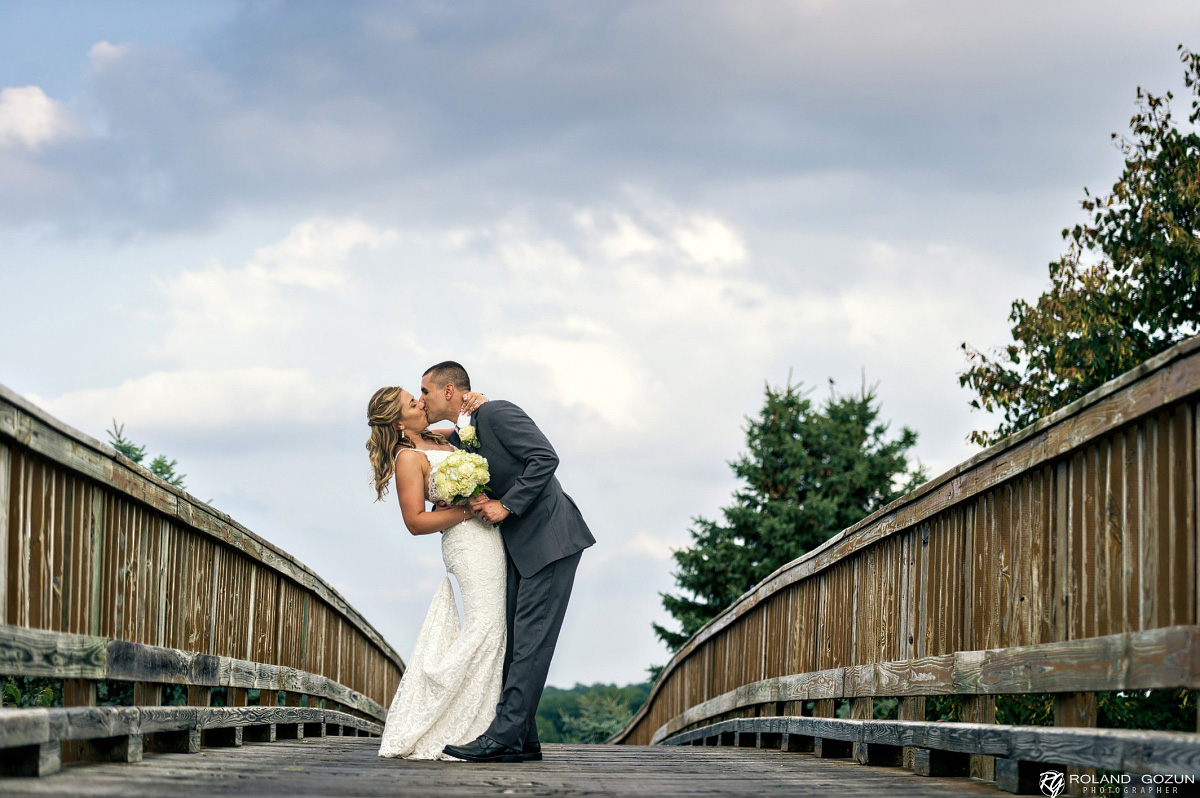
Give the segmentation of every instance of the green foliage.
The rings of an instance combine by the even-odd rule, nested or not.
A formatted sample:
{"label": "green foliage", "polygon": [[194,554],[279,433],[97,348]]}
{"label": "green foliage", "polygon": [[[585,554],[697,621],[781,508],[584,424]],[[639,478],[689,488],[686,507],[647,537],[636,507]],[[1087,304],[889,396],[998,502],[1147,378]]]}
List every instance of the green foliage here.
{"label": "green foliage", "polygon": [[900,699],[895,697],[880,697],[873,700],[873,718],[880,720],[893,720],[898,718]]}
{"label": "green foliage", "polygon": [[961,697],[956,695],[938,695],[936,696],[927,696],[925,704],[925,719],[931,721],[959,722],[963,718]]}
{"label": "green foliage", "polygon": [[139,465],[146,455],[145,446],[138,446],[123,436],[124,424],[118,425],[114,418],[112,429],[106,431],[109,437],[110,445],[120,453]]}
{"label": "green foliage", "polygon": [[[612,684],[597,683],[592,685],[577,684],[569,690],[547,686],[543,692],[536,715],[539,736],[542,742],[601,742],[621,729],[646,701],[650,690],[650,683],[628,685],[622,688]],[[595,739],[609,728],[613,729],[600,739]],[[612,728],[622,718],[621,722]]]}
{"label": "green foliage", "polygon": [[[1143,730],[1195,732],[1196,720],[1196,693],[1188,689],[1177,688],[1126,692],[1097,692],[1097,727],[1104,728]],[[998,695],[995,700],[996,722],[1001,724],[1047,726],[1054,726],[1054,696],[1050,694]],[[930,716],[927,702],[927,718]]]}
{"label": "green foliage", "polygon": [[675,651],[700,628],[751,587],[781,567],[925,481],[923,468],[910,469],[907,453],[917,440],[917,432],[904,427],[897,439],[887,440],[888,424],[879,422],[880,410],[874,387],[841,397],[833,392],[824,406],[816,407],[799,385],[790,384],[782,388],[766,387],[766,401],[758,419],[748,419],[747,438],[749,452],[730,465],[745,485],[735,493],[733,504],[723,510],[723,522],[694,518],[691,547],[675,552],[677,585],[684,591],[677,595],[661,594],[664,607],[682,626],[678,633],[653,623],[654,632]]}
{"label": "green foliage", "polygon": [[578,714],[561,716],[564,740],[573,742],[598,744],[604,742],[625,727],[634,714],[620,696],[608,691],[583,694],[579,699]]}
{"label": "green foliage", "polygon": [[133,706],[134,690],[134,682],[120,681],[103,681],[97,681],[97,706]]}
{"label": "green foliage", "polygon": [[1098,715],[1098,726],[1105,728],[1140,729],[1163,731],[1195,732],[1197,719],[1197,693],[1187,689],[1169,689],[1137,691],[1131,693],[1119,692],[1101,693],[1097,695]]}
{"label": "green foliage", "polygon": [[995,697],[995,717],[997,723],[1009,725],[1054,726],[1053,694],[1028,694],[1026,695],[1001,695]]}
{"label": "green foliage", "polygon": [[185,474],[175,472],[178,464],[177,460],[172,459],[168,460],[163,454],[155,457],[148,470],[176,487],[185,488],[184,482]]}
{"label": "green foliage", "polygon": [[4,707],[19,707],[24,708],[62,706],[62,688],[61,681],[42,677],[9,676],[4,681],[3,687],[0,691],[0,704]]}
{"label": "green foliage", "polygon": [[[8,676],[3,678],[2,699],[4,707],[63,706],[63,689],[61,680],[45,677]],[[134,686],[132,682],[99,680],[96,684],[97,706],[128,706],[133,704]],[[186,703],[186,687],[167,685],[168,691],[182,689],[185,699],[182,703]]]}
{"label": "green foliage", "polygon": [[[118,425],[114,418],[112,429],[106,431],[109,437],[110,445],[120,453],[134,462],[140,464],[146,455],[146,447],[137,445],[123,436],[124,424]],[[151,461],[149,469],[152,473],[178,488],[186,488],[184,481],[186,474],[175,472],[179,462],[173,459],[168,460],[165,455],[158,455]]]}
{"label": "green foliage", "polygon": [[1161,98],[1139,90],[1129,138],[1112,134],[1126,158],[1123,171],[1109,194],[1093,197],[1086,191],[1082,204],[1089,221],[1063,230],[1068,253],[1048,266],[1052,285],[1033,305],[1019,298],[1011,304],[1012,343],[988,356],[963,342],[970,366],[959,377],[960,384],[977,392],[972,407],[1003,413],[997,429],[972,431],[970,441],[988,446],[1079,398],[1109,380],[1197,332],[1200,309],[1200,140],[1195,127],[1200,120],[1200,56],[1179,46],[1186,84],[1193,94],[1188,132],[1175,125],[1169,106],[1171,93]]}

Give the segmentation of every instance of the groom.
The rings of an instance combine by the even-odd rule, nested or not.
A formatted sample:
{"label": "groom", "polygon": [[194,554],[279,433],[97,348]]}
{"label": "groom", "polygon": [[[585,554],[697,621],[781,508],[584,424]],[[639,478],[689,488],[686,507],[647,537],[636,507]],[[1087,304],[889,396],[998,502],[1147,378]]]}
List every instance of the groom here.
{"label": "groom", "polygon": [[[444,753],[471,762],[516,762],[542,759],[535,718],[582,551],[596,542],[576,506],[553,475],[559,460],[550,443],[525,412],[510,402],[494,399],[478,407],[472,418],[479,453],[489,461],[491,498],[484,495],[470,501],[476,515],[489,523],[499,524],[507,555],[507,641],[502,690],[495,719],[481,737],[462,746],[446,745]],[[423,376],[421,390],[429,422],[457,421],[463,405],[462,395],[471,389],[468,374],[459,363],[448,361],[430,367]],[[457,429],[449,438],[455,446],[463,447]]]}

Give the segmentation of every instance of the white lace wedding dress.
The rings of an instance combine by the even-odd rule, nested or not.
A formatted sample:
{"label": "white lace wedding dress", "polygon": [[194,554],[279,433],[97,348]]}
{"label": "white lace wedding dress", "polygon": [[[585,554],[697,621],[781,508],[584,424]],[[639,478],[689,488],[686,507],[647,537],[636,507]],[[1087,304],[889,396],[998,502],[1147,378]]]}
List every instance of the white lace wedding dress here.
{"label": "white lace wedding dress", "polygon": [[[443,745],[468,743],[485,731],[494,717],[500,693],[506,638],[505,609],[506,557],[499,529],[474,518],[449,528],[442,535],[442,553],[447,570],[459,582],[464,614],[461,626],[449,575],[440,583],[388,713],[378,756],[417,759],[454,759],[442,753]],[[440,500],[432,475],[450,451],[424,450],[430,461],[431,475],[426,491],[431,502]]]}

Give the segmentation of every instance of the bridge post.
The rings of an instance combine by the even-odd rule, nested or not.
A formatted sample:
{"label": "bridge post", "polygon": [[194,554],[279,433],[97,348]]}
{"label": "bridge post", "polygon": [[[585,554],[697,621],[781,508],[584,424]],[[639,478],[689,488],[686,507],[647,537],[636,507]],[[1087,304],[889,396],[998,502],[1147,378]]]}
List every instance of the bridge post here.
{"label": "bridge post", "polygon": [[[803,735],[790,732],[785,732],[782,736],[781,750],[789,752],[798,752],[811,753],[813,749],[813,738],[808,735]],[[783,714],[787,716],[796,717],[803,716],[804,701],[790,701],[785,703]]]}
{"label": "bridge post", "polygon": [[916,775],[936,777],[965,777],[970,775],[970,754],[922,748],[912,748],[913,756],[913,770]]}
{"label": "bridge post", "polygon": [[133,763],[141,762],[143,757],[144,739],[142,734],[131,734],[107,738],[85,740],[82,749],[82,758],[89,761]]}
{"label": "bridge post", "polygon": [[277,738],[277,725],[272,723],[258,725],[246,726],[243,731],[243,742],[274,742]]}
{"label": "bridge post", "polygon": [[812,753],[814,749],[814,738],[811,736],[792,733],[784,733],[781,748],[784,751],[789,752]]}
{"label": "bridge post", "polygon": [[997,756],[995,760],[996,787],[1000,790],[1019,795],[1044,795],[1040,785],[1041,775],[1048,771],[1063,771],[1063,767],[1038,762],[1013,760]]}
{"label": "bridge post", "polygon": [[[303,734],[306,738],[315,737],[326,737],[326,730],[324,722],[307,722],[303,724],[304,728]],[[323,708],[324,700],[316,696],[310,694],[306,696],[306,703],[309,708]]]}
{"label": "bridge post", "polygon": [[[62,686],[64,707],[86,707],[97,706],[97,684],[95,680],[87,679],[63,679]],[[83,760],[83,741],[62,741],[60,755],[62,762],[75,762]]]}
{"label": "bridge post", "polygon": [[162,684],[149,682],[134,682],[133,704],[136,706],[162,706]]}
{"label": "bridge post", "polygon": [[62,763],[60,741],[52,740],[44,743],[0,749],[0,775],[20,777],[39,777],[51,775],[60,772]]}
{"label": "bridge post", "polygon": [[156,732],[148,735],[145,744],[147,748],[153,752],[162,753],[200,753],[202,731],[198,728],[169,732]]}
{"label": "bridge post", "polygon": [[[211,688],[189,685],[187,691],[187,706],[206,707],[211,706]],[[219,746],[223,744],[222,742],[210,742],[211,733],[210,730],[200,730],[200,746]],[[189,751],[190,749],[190,739],[189,741]]]}
{"label": "bridge post", "polygon": [[[856,697],[851,699],[851,719],[858,720],[873,720],[873,697]],[[852,756],[861,764],[868,764],[868,747],[866,743],[856,742],[852,744]]]}
{"label": "bridge post", "polygon": [[[819,758],[849,758],[853,755],[852,742],[814,736],[813,741],[813,754]],[[814,702],[814,717],[823,718],[834,718],[836,711],[836,704],[834,699],[821,699]]]}
{"label": "bridge post", "polygon": [[827,738],[817,737],[813,737],[813,753],[818,758],[836,758],[840,759],[851,758],[853,753],[851,742]]}
{"label": "bridge post", "polygon": [[[297,722],[295,723],[284,723],[276,724],[278,739],[304,739],[304,724]],[[301,704],[301,694],[290,691],[285,691],[284,696],[283,706],[300,708]]]}
{"label": "bridge post", "polygon": [[[906,720],[921,721],[925,720],[925,696],[910,696],[901,698],[898,707],[898,720]],[[906,746],[903,750],[904,767],[915,770],[915,753],[918,749]]]}
{"label": "bridge post", "polygon": [[[1054,696],[1054,725],[1060,727],[1095,727],[1098,721],[1098,707],[1096,693],[1061,693]],[[1079,797],[1084,794],[1085,785],[1078,780],[1072,781],[1071,777],[1086,774],[1095,776],[1095,769],[1072,766],[1066,768],[1067,785],[1066,794]]]}
{"label": "bridge post", "polygon": [[242,726],[206,729],[204,733],[204,744],[211,747],[242,747],[244,740],[244,731]]}
{"label": "bridge post", "polygon": [[[964,721],[978,723],[995,723],[995,697],[990,695],[977,696],[972,695],[964,697],[962,711]],[[971,777],[989,781],[994,780],[994,757],[985,755],[970,755],[970,773]]]}

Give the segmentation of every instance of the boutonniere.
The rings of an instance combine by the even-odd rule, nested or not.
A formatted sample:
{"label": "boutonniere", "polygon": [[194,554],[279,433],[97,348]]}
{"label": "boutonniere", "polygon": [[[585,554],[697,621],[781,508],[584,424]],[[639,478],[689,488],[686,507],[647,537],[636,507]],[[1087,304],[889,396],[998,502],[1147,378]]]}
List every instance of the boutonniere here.
{"label": "boutonniere", "polygon": [[459,428],[459,438],[464,447],[470,449],[478,449],[480,445],[477,437],[475,428],[470,425]]}

